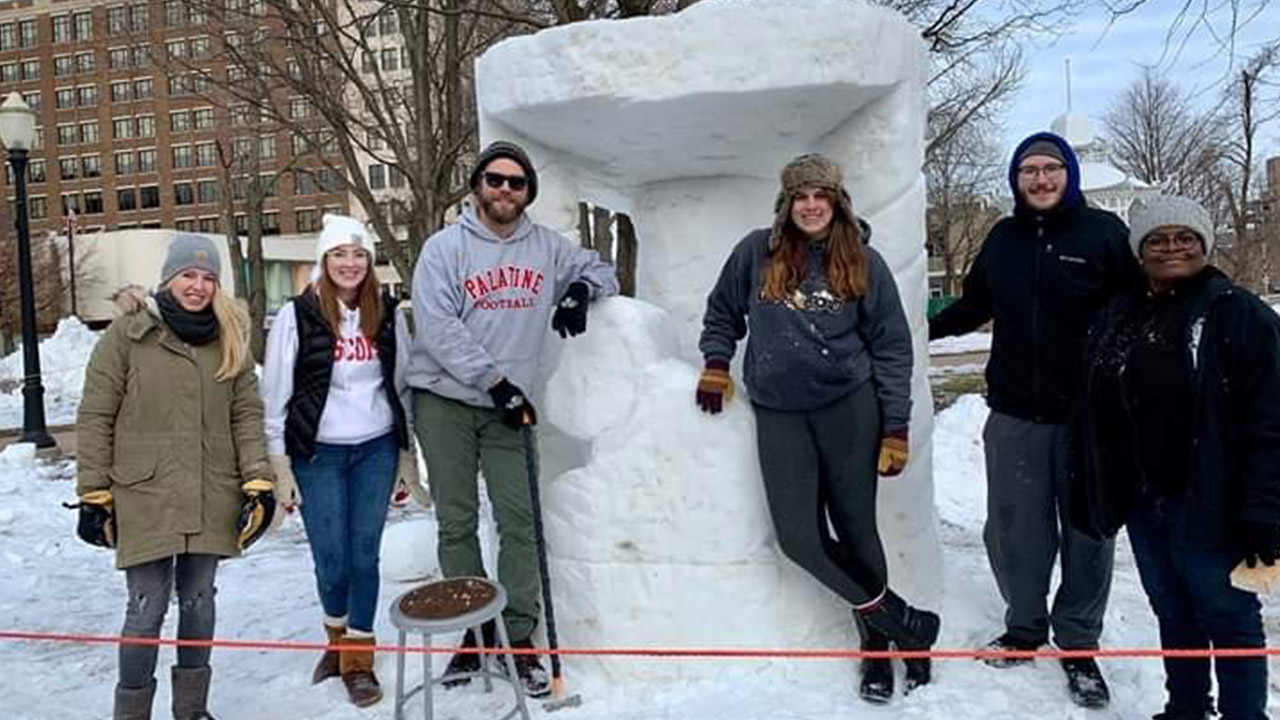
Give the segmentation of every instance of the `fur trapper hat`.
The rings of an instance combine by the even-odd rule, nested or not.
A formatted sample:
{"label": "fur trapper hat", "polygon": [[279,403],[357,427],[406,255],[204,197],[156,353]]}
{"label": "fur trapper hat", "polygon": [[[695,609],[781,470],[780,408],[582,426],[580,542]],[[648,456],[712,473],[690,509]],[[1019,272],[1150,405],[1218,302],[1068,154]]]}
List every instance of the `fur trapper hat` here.
{"label": "fur trapper hat", "polygon": [[780,173],[781,188],[775,201],[775,216],[770,241],[770,249],[780,247],[782,231],[789,219],[792,199],[802,188],[811,187],[824,189],[836,194],[837,213],[842,213],[848,222],[857,222],[853,212],[851,198],[843,183],[843,172],[839,166],[823,155],[812,153],[798,156],[787,164]]}

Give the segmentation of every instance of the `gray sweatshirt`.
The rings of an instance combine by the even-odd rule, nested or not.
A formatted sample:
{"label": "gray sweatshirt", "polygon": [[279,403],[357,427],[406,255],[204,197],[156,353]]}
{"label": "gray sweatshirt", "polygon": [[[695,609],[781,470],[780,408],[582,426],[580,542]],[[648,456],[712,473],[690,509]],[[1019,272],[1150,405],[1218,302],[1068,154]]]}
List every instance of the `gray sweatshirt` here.
{"label": "gray sweatshirt", "polygon": [[[731,360],[738,342],[750,331],[743,368],[744,380],[754,402],[775,410],[802,411],[815,409],[840,399],[868,381],[874,381],[886,431],[908,426],[911,406],[910,384],[913,361],[911,334],[891,271],[881,256],[869,246],[864,247],[869,262],[867,295],[845,301],[828,292],[824,243],[809,243],[806,275],[796,295],[787,302],[776,303],[761,298],[770,232],[769,228],[751,232],[733,250],[707,300],[700,346],[705,359]],[[861,223],[864,241],[870,239],[870,226]]]}
{"label": "gray sweatshirt", "polygon": [[559,234],[522,216],[508,239],[496,236],[467,208],[458,222],[433,234],[422,247],[412,280],[412,301],[415,332],[406,375],[408,385],[480,407],[494,406],[487,390],[504,377],[528,394],[537,378],[543,344],[554,308],[572,282],[580,280],[588,285],[593,299],[619,292],[614,267],[600,259],[597,253],[577,246]]}

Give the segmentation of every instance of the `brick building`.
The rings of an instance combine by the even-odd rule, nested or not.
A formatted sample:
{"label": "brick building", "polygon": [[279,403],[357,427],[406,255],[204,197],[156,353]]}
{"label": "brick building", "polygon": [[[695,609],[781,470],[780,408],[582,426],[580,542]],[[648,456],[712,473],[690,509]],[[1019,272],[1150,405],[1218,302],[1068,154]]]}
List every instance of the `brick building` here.
{"label": "brick building", "polygon": [[[315,162],[293,157],[300,145],[285,132],[274,132],[240,109],[220,101],[217,83],[237,71],[223,60],[224,43],[244,41],[238,33],[217,31],[199,9],[202,4],[173,0],[18,0],[0,3],[0,96],[17,90],[38,113],[39,147],[32,151],[28,189],[32,238],[63,231],[65,217],[74,210],[81,231],[157,228],[223,233],[224,192],[240,199],[244,190],[237,181],[226,182],[221,157],[253,154],[256,171],[272,185],[262,214],[264,235],[313,233],[324,211],[346,212],[350,204],[341,179]],[[7,176],[4,227],[12,227],[13,184]],[[248,218],[237,209],[235,226],[243,234]],[[247,6],[256,0],[233,0]]]}

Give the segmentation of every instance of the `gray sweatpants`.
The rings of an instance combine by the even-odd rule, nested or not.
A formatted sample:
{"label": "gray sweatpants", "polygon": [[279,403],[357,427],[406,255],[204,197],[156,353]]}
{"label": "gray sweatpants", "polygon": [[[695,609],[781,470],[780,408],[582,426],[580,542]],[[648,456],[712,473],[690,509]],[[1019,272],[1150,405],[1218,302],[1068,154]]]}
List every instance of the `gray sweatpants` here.
{"label": "gray sweatpants", "polygon": [[[176,585],[179,601],[178,639],[207,640],[213,638],[215,626],[215,577],[219,556],[204,554],[180,554],[125,569],[128,592],[128,602],[122,635],[126,637],[158,638],[168,609],[172,590]],[[126,688],[142,688],[153,682],[159,647],[155,645],[139,645],[121,644],[119,650],[119,686]],[[184,668],[201,668],[208,665],[211,649],[206,647],[178,647],[177,652],[177,665]]]}
{"label": "gray sweatpants", "polygon": [[[1114,555],[1114,540],[1098,541],[1074,529],[1068,521],[1067,428],[1063,425],[1034,423],[993,411],[984,427],[984,436],[988,494],[984,539],[993,573],[1006,606],[1006,631],[1021,641],[1047,643],[1051,629],[1055,644],[1068,649],[1097,649],[1110,588]],[[1061,581],[1050,612],[1047,605],[1052,570],[1059,551],[1061,556]]]}
{"label": "gray sweatpants", "polygon": [[755,405],[759,457],[767,498],[778,543],[784,554],[856,608],[875,600],[884,592],[887,580],[886,561],[876,522],[877,460],[881,431],[880,409],[870,381],[849,395],[828,406],[807,412],[782,412]]}

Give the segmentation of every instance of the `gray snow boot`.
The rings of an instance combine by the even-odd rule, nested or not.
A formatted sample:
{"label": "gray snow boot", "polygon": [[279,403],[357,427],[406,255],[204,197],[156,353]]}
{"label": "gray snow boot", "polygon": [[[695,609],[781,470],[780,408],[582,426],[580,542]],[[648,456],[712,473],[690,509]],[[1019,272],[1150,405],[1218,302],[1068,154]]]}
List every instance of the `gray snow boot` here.
{"label": "gray snow boot", "polygon": [[208,665],[200,668],[186,668],[175,666],[172,669],[171,689],[172,693],[172,707],[174,720],[217,720],[207,712],[207,702],[211,677],[211,669]]}
{"label": "gray snow boot", "polygon": [[153,700],[157,684],[152,680],[149,685],[141,688],[133,688],[123,687],[117,684],[114,697],[113,720],[150,720]]}

